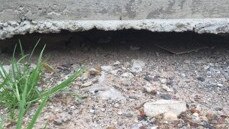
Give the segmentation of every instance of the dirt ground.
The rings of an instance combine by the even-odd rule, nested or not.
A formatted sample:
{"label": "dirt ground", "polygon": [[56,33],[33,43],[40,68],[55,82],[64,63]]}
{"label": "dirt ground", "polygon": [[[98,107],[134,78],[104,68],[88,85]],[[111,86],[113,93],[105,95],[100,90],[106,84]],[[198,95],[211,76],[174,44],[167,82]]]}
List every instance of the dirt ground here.
{"label": "dirt ground", "polygon": [[[174,129],[178,128],[185,129],[225,129],[229,128],[229,101],[228,97],[229,89],[229,40],[218,40],[222,37],[202,36],[196,36],[192,34],[154,34],[134,32],[111,33],[101,34],[101,36],[85,38],[86,32],[85,32],[82,39],[78,40],[73,37],[70,41],[58,46],[52,47],[48,47],[43,58],[56,70],[52,73],[45,73],[42,88],[50,86],[64,78],[83,65],[87,70],[70,88],[51,98],[36,125],[37,129],[45,127],[48,129],[148,129]],[[179,115],[167,118],[162,114],[152,117],[145,114],[144,104],[148,102],[153,102],[159,100],[178,100],[186,103],[187,109]],[[10,58],[10,54],[6,52],[1,54],[0,58],[6,65]],[[36,104],[28,113],[25,122],[30,118],[36,108]]]}

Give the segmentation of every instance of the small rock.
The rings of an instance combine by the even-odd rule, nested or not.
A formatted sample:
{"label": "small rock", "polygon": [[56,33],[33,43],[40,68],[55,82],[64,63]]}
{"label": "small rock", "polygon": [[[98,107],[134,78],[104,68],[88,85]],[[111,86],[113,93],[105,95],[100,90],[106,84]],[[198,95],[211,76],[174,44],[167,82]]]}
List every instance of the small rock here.
{"label": "small rock", "polygon": [[144,66],[145,66],[145,62],[144,62],[140,60],[132,60],[132,63],[131,72],[136,73],[138,73],[142,71]]}
{"label": "small rock", "polygon": [[158,129],[158,126],[154,126],[149,129]]}
{"label": "small rock", "polygon": [[223,84],[217,84],[218,87],[223,87]]}
{"label": "small rock", "polygon": [[117,61],[112,65],[117,66],[121,64],[119,61]]}
{"label": "small rock", "polygon": [[159,101],[151,102],[146,102],[144,105],[144,113],[149,117],[153,117],[157,115],[166,113],[170,112],[176,114],[178,116],[181,112],[186,111],[187,107],[186,109],[186,103],[182,101],[170,100],[157,100]]}
{"label": "small rock", "polygon": [[162,86],[162,89],[168,92],[173,92],[173,90],[166,85],[164,84],[160,85]]}
{"label": "small rock", "polygon": [[105,108],[101,108],[102,113],[103,112],[107,110]]}
{"label": "small rock", "polygon": [[163,99],[167,100],[171,100],[172,98],[173,97],[169,94],[160,94],[160,97]]}
{"label": "small rock", "polygon": [[81,85],[83,87],[88,87],[92,85],[93,83],[90,81],[87,82]]}
{"label": "small rock", "polygon": [[192,114],[192,120],[196,122],[199,122],[200,120],[199,114],[196,112]]}
{"label": "small rock", "polygon": [[121,77],[128,78],[133,78],[134,76],[132,73],[126,72],[122,74]]}
{"label": "small rock", "polygon": [[160,81],[162,84],[166,84],[167,80],[168,79],[162,78],[161,77]]}
{"label": "small rock", "polygon": [[101,69],[106,72],[108,72],[112,71],[112,66],[108,66],[110,65],[106,66],[101,66]]}
{"label": "small rock", "polygon": [[132,83],[132,81],[131,80],[126,78],[122,78],[120,81],[122,85],[126,86],[130,86]]}
{"label": "small rock", "polygon": [[144,87],[144,91],[148,93],[153,93],[155,96],[157,94],[157,90],[155,86],[154,88],[151,84],[147,83]]}
{"label": "small rock", "polygon": [[111,74],[116,75],[117,75],[117,74],[119,70],[113,70],[112,69]]}
{"label": "small rock", "polygon": [[173,121],[178,120],[177,114],[171,112],[167,112],[163,114],[163,120],[168,121]]}
{"label": "small rock", "polygon": [[116,108],[118,108],[120,105],[117,103],[115,103],[114,106]]}
{"label": "small rock", "polygon": [[155,89],[154,87],[144,86],[144,91],[148,92],[146,93],[150,93],[156,90]]}
{"label": "small rock", "polygon": [[90,68],[92,69],[89,69],[89,74],[93,76],[100,75],[101,73],[102,72],[94,68]]}
{"label": "small rock", "polygon": [[198,80],[202,82],[206,81],[205,80],[205,78],[201,77],[197,77],[197,81]]}
{"label": "small rock", "polygon": [[80,78],[83,82],[84,81],[88,79],[90,75],[89,72],[85,72],[85,74],[84,72]]}
{"label": "small rock", "polygon": [[63,124],[61,120],[57,119],[58,120],[54,120],[53,123],[54,124],[59,126]]}
{"label": "small rock", "polygon": [[125,100],[125,98],[121,93],[121,92],[113,88],[110,88],[110,89],[103,91],[101,91],[100,90],[99,95],[102,99],[109,100],[107,99],[116,100]]}
{"label": "small rock", "polygon": [[153,80],[153,78],[148,75],[145,75],[144,79],[147,81],[149,81],[149,82]]}
{"label": "small rock", "polygon": [[122,115],[123,114],[121,110],[120,109],[117,113],[118,115]]}
{"label": "small rock", "polygon": [[133,117],[133,114],[129,113],[123,113],[122,115],[129,118]]}
{"label": "small rock", "polygon": [[94,114],[95,113],[95,109],[90,109],[90,111],[89,112]]}

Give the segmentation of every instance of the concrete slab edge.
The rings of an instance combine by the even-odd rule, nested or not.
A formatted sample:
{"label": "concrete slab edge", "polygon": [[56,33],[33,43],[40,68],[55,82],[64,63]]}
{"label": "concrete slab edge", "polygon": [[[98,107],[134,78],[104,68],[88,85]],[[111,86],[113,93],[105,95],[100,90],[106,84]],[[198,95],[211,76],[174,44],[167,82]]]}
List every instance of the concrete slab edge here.
{"label": "concrete slab edge", "polygon": [[51,20],[39,21],[16,21],[0,22],[0,39],[4,39],[13,37],[15,35],[23,35],[29,33],[58,33],[62,30],[67,30],[71,32],[87,31],[93,29],[108,31],[113,31],[126,29],[145,30],[156,32],[184,32],[189,31],[201,34],[204,33],[220,34],[221,33],[229,33],[229,18],[220,18],[218,19],[161,19],[139,20],[87,20],[89,21],[83,20],[69,20],[55,21]]}

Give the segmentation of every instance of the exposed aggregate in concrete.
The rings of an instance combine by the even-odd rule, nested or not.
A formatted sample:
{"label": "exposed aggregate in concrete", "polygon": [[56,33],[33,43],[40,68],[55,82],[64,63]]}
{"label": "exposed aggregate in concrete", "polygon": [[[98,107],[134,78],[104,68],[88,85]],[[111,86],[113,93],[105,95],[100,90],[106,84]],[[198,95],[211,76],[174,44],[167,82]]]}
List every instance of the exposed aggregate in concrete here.
{"label": "exposed aggregate in concrete", "polygon": [[108,31],[113,31],[127,29],[144,30],[148,30],[154,32],[183,32],[190,31],[198,33],[210,33],[214,34],[225,33],[229,33],[229,19],[227,18],[224,19],[220,18],[218,19],[164,19],[142,20],[105,20],[107,21],[99,20],[79,20],[73,21],[75,20],[57,21],[52,20],[38,21],[29,21],[27,20],[18,22],[16,21],[0,22],[0,39],[4,39],[13,37],[15,35],[23,35],[29,33],[58,33],[62,30],[66,30],[71,32],[86,31],[93,29]]}

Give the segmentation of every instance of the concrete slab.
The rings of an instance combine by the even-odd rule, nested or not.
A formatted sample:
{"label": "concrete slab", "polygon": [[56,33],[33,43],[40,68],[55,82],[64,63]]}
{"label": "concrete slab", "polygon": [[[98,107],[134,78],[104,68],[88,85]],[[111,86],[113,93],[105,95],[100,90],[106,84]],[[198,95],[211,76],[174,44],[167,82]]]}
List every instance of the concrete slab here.
{"label": "concrete slab", "polygon": [[73,32],[80,31],[86,31],[94,28],[102,30],[110,30],[133,29],[139,30],[142,29],[154,32],[177,32],[192,31],[198,33],[212,33],[216,34],[221,33],[229,33],[229,0],[152,0],[86,0],[38,0],[7,0],[9,1],[1,0],[0,11],[0,39],[10,38],[15,35],[38,32],[39,33],[57,33],[63,30],[68,30]]}

